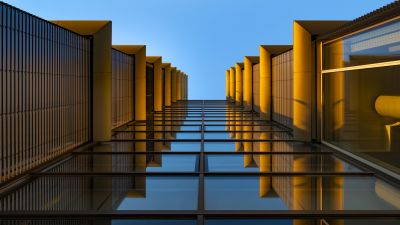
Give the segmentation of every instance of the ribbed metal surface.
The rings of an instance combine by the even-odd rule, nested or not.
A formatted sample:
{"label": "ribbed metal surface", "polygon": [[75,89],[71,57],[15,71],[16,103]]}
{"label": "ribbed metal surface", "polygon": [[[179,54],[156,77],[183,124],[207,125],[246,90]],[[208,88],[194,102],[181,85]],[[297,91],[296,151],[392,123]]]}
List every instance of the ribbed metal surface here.
{"label": "ribbed metal surface", "polygon": [[134,69],[134,57],[123,53],[113,49],[112,52],[112,128],[115,128],[128,122],[133,120],[133,108],[134,100],[133,91]]}
{"label": "ribbed metal surface", "polygon": [[1,118],[0,123],[0,183],[25,172],[30,169],[90,140],[91,136],[91,99],[90,88],[91,84],[90,65],[91,44],[89,39],[78,35],[39,18],[7,5],[0,4],[0,26],[1,30],[0,41],[1,67],[0,88],[1,92],[0,105]]}

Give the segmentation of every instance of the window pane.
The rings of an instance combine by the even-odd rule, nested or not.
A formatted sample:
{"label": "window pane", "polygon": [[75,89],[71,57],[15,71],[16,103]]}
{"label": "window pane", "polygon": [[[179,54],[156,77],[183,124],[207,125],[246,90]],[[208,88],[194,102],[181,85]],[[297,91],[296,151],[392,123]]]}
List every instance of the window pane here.
{"label": "window pane", "polygon": [[[230,177],[205,177],[205,207],[209,210],[393,210],[400,209],[398,202],[398,196],[399,190],[389,184],[377,179],[373,177],[363,177],[303,176],[285,176],[281,177],[265,176],[235,176]],[[316,201],[319,197],[321,201]]]}
{"label": "window pane", "polygon": [[[198,190],[198,177],[186,177],[138,176],[49,176],[39,177],[13,192],[0,200],[2,206],[1,211],[81,211],[90,210],[102,211],[117,210],[193,210],[197,209]],[[33,193],[27,196],[22,193]]]}
{"label": "window pane", "polygon": [[[395,113],[390,114],[379,113],[380,108],[377,108],[376,101],[380,96],[400,96],[400,66],[385,67],[324,74],[324,98],[325,102],[324,119],[324,139],[329,142],[341,148],[359,155],[388,168],[400,172],[400,155],[398,150],[400,149],[400,116]],[[381,110],[388,110],[398,103],[392,102],[384,102],[381,106]]]}
{"label": "window pane", "polygon": [[325,45],[323,46],[324,69],[331,69],[359,65],[391,61],[400,59],[400,21],[397,20],[393,22],[344,38]]}
{"label": "window pane", "polygon": [[286,155],[278,154],[280,155],[268,154],[245,154],[219,155],[207,154],[206,159],[207,171],[210,172],[360,172],[361,170],[337,158],[330,155]]}
{"label": "window pane", "polygon": [[230,219],[226,218],[224,219],[207,219],[205,222],[206,225],[266,225],[287,225],[300,224],[304,225],[323,224],[332,224],[353,225],[357,225],[361,224],[368,225],[396,225],[400,223],[400,219],[382,219],[378,218],[366,219],[359,218],[353,219],[310,219],[252,219]]}
{"label": "window pane", "polygon": [[198,168],[198,155],[191,155],[149,154],[95,154],[91,155],[83,154],[81,155],[77,155],[65,162],[47,171],[47,172],[58,173],[101,173],[105,172],[109,173],[114,172],[170,172],[196,172]]}

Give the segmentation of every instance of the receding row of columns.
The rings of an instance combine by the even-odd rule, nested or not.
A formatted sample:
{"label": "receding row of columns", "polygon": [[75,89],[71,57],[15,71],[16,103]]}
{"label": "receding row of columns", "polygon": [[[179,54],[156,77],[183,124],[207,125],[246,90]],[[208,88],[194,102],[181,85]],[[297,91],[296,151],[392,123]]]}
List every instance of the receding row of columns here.
{"label": "receding row of columns", "polygon": [[134,120],[147,120],[146,114],[150,113],[146,111],[146,63],[153,63],[154,73],[154,111],[162,111],[164,107],[169,107],[174,103],[181,100],[186,100],[188,96],[188,76],[169,63],[162,63],[162,56],[146,56],[146,45],[112,45],[112,21],[50,21],[58,25],[65,28],[82,35],[89,36],[92,40],[92,50],[93,96],[93,137],[93,141],[106,141],[111,140],[112,122],[111,112],[112,108],[111,94],[112,88],[112,56],[111,51],[113,48],[133,57],[134,57],[134,110],[132,110]]}
{"label": "receding row of columns", "polygon": [[292,93],[293,105],[293,135],[296,140],[305,141],[320,140],[321,136],[321,113],[322,109],[321,84],[321,65],[322,60],[321,51],[322,41],[316,38],[318,35],[327,33],[336,29],[348,21],[293,21],[293,45],[261,45],[259,49],[259,56],[244,56],[243,62],[236,63],[234,67],[230,67],[226,72],[226,99],[230,102],[244,107],[245,109],[253,111],[253,88],[253,66],[259,63],[260,72],[259,77],[260,119],[271,120],[272,110],[272,58],[289,50],[293,49],[293,89],[285,91]]}

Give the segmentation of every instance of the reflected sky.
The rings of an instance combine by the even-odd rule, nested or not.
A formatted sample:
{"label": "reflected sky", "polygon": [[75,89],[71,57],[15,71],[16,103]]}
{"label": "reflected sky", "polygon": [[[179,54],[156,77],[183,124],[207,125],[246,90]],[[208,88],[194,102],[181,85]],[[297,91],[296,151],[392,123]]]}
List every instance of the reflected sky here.
{"label": "reflected sky", "polygon": [[226,154],[222,155],[212,155],[211,153],[206,155],[206,168],[208,172],[360,172],[361,170],[337,158],[330,155],[285,155],[263,154],[238,154],[230,155]]}
{"label": "reflected sky", "polygon": [[218,151],[225,152],[234,152],[235,150],[235,142],[205,142],[204,145],[204,150],[207,152],[214,152]]}
{"label": "reflected sky", "polygon": [[201,147],[201,144],[198,142],[171,142],[170,145],[170,151],[177,152],[194,151],[199,152]]}
{"label": "reflected sky", "polygon": [[133,193],[126,196],[117,208],[117,210],[193,210],[197,209],[198,189],[198,177],[146,177],[144,193]]}
{"label": "reflected sky", "polygon": [[198,170],[198,156],[196,155],[160,155],[161,161],[161,166],[149,167],[145,168],[147,172],[197,172]]}
{"label": "reflected sky", "polygon": [[[253,141],[258,138],[274,140],[287,138],[287,134],[280,132],[244,132],[242,131],[283,130],[274,124],[237,126],[233,121],[225,125],[205,126],[200,122],[194,126],[180,126],[186,122],[173,122],[174,126],[164,125],[147,127],[156,131],[144,133],[132,132],[120,133],[125,142],[116,140],[97,144],[74,154],[59,163],[35,175],[35,179],[30,180],[0,198],[1,211],[64,211],[78,212],[87,210],[92,211],[118,211],[123,214],[127,210],[184,210],[197,210],[201,214],[206,210],[264,210],[268,211],[279,210],[285,211],[296,210],[371,210],[378,211],[400,209],[400,200],[399,189],[375,177],[367,169],[356,166],[342,159],[331,150],[321,145],[290,141],[275,141],[269,142]],[[298,220],[229,220],[205,218],[205,224],[287,224],[308,223]],[[112,224],[191,224],[197,220],[182,220],[176,221],[170,216],[170,220],[114,220]],[[134,141],[135,136],[158,140]],[[123,128],[128,130],[136,127],[128,125]],[[204,199],[204,208],[198,208],[200,204]],[[211,140],[209,139],[227,139],[227,141]],[[197,132],[184,132],[185,129]],[[195,141],[183,139],[200,139]],[[214,132],[206,131],[214,128]]]}
{"label": "reflected sky", "polygon": [[230,135],[229,132],[217,132],[219,133],[215,132],[216,133],[212,132],[214,133],[204,133],[204,139],[223,139],[228,140],[230,139]]}
{"label": "reflected sky", "polygon": [[[320,209],[329,210],[396,210],[400,209],[400,205],[398,202],[400,195],[391,191],[398,191],[394,187],[380,181],[373,177],[310,177],[300,176],[280,177],[258,176],[244,176],[236,177],[232,176],[230,177],[206,177],[205,182],[205,201],[206,209],[211,210],[316,210]],[[314,184],[321,182],[322,186],[317,188]],[[318,198],[320,191],[322,191],[322,195]],[[315,201],[320,197],[320,201]]]}
{"label": "reflected sky", "polygon": [[176,135],[176,139],[201,139],[201,134],[199,133],[189,133],[177,132]]}
{"label": "reflected sky", "polygon": [[196,225],[198,220],[181,219],[113,219],[111,225]]}
{"label": "reflected sky", "polygon": [[260,185],[258,177],[206,177],[205,182],[205,208],[208,210],[287,210],[288,208],[279,196],[271,192],[271,196],[265,197],[260,197],[259,191]]}

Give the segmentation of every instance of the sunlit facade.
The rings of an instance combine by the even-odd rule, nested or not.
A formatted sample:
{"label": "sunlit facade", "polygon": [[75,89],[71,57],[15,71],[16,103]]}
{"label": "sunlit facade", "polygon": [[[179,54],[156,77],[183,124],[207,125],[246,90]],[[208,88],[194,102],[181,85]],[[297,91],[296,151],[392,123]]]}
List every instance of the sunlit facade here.
{"label": "sunlit facade", "polygon": [[400,142],[400,79],[398,74],[400,45],[399,27],[400,3],[396,2],[354,21],[293,21],[293,43],[289,45],[260,45],[260,56],[244,56],[243,62],[235,62],[225,71],[226,100],[188,100],[188,75],[170,63],[164,62],[162,56],[147,56],[145,45],[112,45],[112,21],[47,21],[0,2],[1,108],[0,141],[0,225],[44,224],[99,225],[147,224],[156,225],[279,224],[310,225],[400,224],[400,186],[399,182]]}
{"label": "sunlit facade", "polygon": [[293,22],[293,45],[261,45],[259,61],[257,56],[244,56],[245,66],[243,91],[245,98],[242,105],[259,113],[260,117],[273,120],[292,130],[294,139],[303,141],[323,143],[384,173],[399,179],[400,169],[400,153],[399,88],[398,70],[400,49],[399,44],[399,2],[395,2],[354,21],[307,21],[297,20]]}

